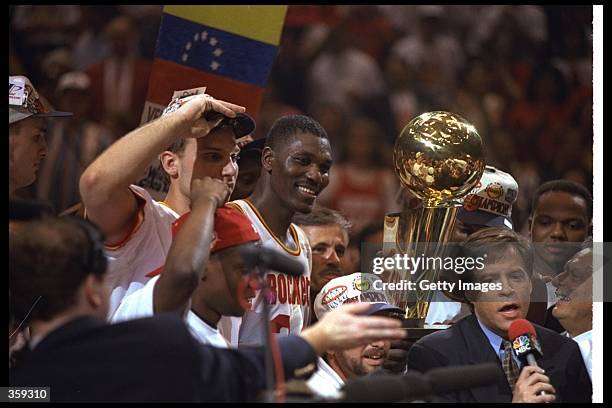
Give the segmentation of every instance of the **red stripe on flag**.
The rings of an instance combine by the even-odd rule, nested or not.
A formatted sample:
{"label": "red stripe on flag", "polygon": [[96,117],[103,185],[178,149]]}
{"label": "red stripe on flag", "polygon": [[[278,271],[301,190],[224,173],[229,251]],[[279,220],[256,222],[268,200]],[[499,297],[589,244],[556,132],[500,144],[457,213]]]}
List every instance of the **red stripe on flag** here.
{"label": "red stripe on flag", "polygon": [[247,111],[251,116],[256,117],[260,107],[264,89],[259,87],[200,71],[165,60],[155,59],[151,71],[147,101],[163,105],[167,105],[170,101],[174,91],[206,86],[206,92],[218,99],[220,99],[247,107]]}

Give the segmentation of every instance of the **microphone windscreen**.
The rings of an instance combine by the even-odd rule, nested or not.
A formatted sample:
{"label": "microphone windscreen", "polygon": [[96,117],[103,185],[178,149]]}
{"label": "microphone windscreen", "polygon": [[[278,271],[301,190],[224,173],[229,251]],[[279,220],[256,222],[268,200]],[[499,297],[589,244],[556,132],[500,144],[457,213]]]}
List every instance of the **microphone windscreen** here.
{"label": "microphone windscreen", "polygon": [[444,367],[431,370],[426,373],[429,382],[434,393],[439,394],[490,385],[497,383],[501,373],[498,364],[492,363],[484,363],[486,364],[456,366]]}
{"label": "microphone windscreen", "polygon": [[532,323],[525,319],[517,319],[512,322],[508,330],[508,339],[512,340],[522,335],[529,334],[535,337],[537,337],[535,329]]}
{"label": "microphone windscreen", "polygon": [[304,274],[305,270],[304,265],[294,258],[275,250],[258,245],[242,245],[239,252],[242,257],[244,262],[249,266],[253,266],[257,265],[270,270],[293,276],[300,276]]}
{"label": "microphone windscreen", "polygon": [[342,390],[344,394],[344,401],[355,402],[395,402],[427,395],[429,394],[429,387],[422,373],[408,373],[405,375],[381,375],[360,377],[347,383]]}

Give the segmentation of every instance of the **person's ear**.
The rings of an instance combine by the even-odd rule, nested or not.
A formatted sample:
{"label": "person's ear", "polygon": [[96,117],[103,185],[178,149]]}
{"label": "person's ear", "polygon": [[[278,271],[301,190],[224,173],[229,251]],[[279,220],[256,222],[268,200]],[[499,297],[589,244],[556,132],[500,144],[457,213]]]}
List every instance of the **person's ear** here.
{"label": "person's ear", "polygon": [[167,173],[170,178],[175,178],[179,177],[180,173],[179,158],[177,154],[170,151],[165,151],[160,154],[160,161],[164,171]]}
{"label": "person's ear", "polygon": [[274,153],[270,147],[266,146],[262,151],[261,157],[261,161],[262,167],[266,172],[271,173],[274,160]]}
{"label": "person's ear", "polygon": [[89,274],[86,278],[84,282],[84,291],[85,299],[88,305],[92,308],[96,310],[100,308],[104,305],[104,297],[105,295],[102,287],[104,283],[102,279],[93,274]]}

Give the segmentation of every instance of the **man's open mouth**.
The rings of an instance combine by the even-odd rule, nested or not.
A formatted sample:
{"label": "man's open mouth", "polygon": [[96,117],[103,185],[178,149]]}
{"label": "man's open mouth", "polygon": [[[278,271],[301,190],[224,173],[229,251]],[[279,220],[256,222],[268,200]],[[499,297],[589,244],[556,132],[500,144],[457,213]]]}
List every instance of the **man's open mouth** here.
{"label": "man's open mouth", "polygon": [[499,310],[498,308],[498,312],[506,316],[507,317],[514,317],[518,316],[518,315],[520,308],[518,304],[514,303],[509,303],[502,306]]}
{"label": "man's open mouth", "polygon": [[363,356],[367,363],[367,364],[372,365],[382,365],[384,362],[385,358],[385,354],[384,350],[380,349],[371,349],[373,350],[368,350]]}

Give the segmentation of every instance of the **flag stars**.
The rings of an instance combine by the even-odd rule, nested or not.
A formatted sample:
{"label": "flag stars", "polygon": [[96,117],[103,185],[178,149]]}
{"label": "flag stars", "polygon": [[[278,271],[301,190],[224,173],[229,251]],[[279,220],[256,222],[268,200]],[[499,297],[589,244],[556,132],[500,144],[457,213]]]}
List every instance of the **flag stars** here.
{"label": "flag stars", "polygon": [[187,43],[185,47],[185,50],[189,51],[191,49],[192,45],[191,41]]}
{"label": "flag stars", "polygon": [[206,40],[208,37],[208,33],[207,31],[203,31],[201,34],[202,41],[206,41]]}
{"label": "flag stars", "polygon": [[215,71],[219,68],[220,64],[216,61],[213,61],[210,65],[211,69],[214,71]]}
{"label": "flag stars", "polygon": [[209,44],[212,46],[217,46],[215,45],[219,42],[218,41],[215,37],[211,37],[209,41]]}
{"label": "flag stars", "polygon": [[194,42],[198,42],[199,40],[199,33],[196,33],[194,36]]}
{"label": "flag stars", "polygon": [[219,48],[217,48],[213,51],[213,55],[218,58],[223,54],[223,50]]}
{"label": "flag stars", "polygon": [[188,58],[188,54],[187,53],[183,53],[182,57],[182,61],[185,62],[186,62]]}

